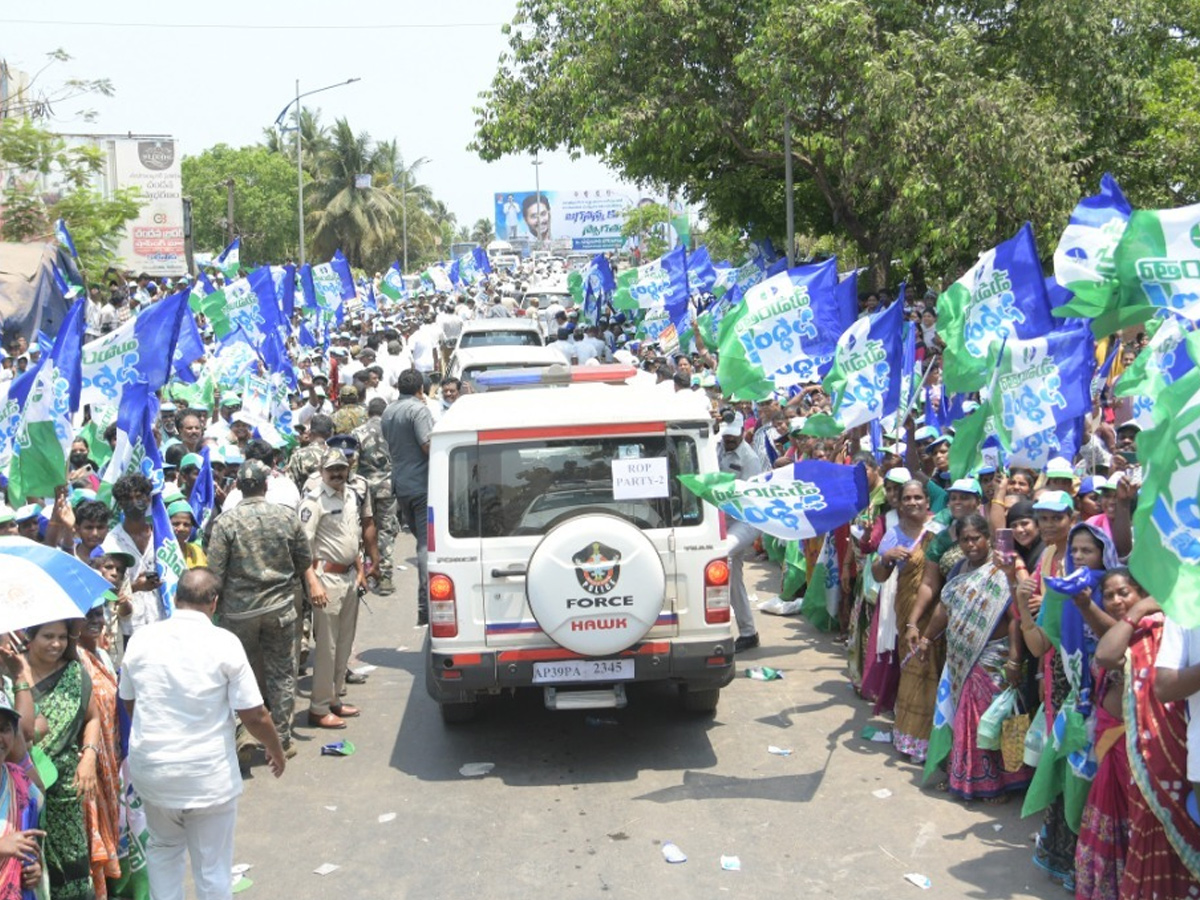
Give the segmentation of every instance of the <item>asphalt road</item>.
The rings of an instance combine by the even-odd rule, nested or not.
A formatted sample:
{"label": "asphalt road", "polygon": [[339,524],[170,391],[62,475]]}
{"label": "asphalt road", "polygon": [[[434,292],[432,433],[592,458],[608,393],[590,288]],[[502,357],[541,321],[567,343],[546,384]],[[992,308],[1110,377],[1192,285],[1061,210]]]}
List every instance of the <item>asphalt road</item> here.
{"label": "asphalt road", "polygon": [[[759,616],[763,647],[739,658],[739,668],[765,664],[783,670],[784,680],[764,683],[740,676],[724,692],[716,716],[698,717],[680,711],[673,690],[633,685],[625,710],[551,713],[543,708],[540,692],[496,700],[471,725],[446,727],[424,689],[421,651],[425,629],[415,629],[415,567],[409,564],[391,598],[371,597],[359,620],[356,663],[376,666],[366,685],[351,688],[347,699],[364,710],[343,733],[297,728],[300,751],[278,782],[261,763],[253,768],[240,809],[235,862],[249,864],[250,900],[442,898],[506,898],[795,897],[1059,898],[1069,896],[1031,866],[1031,836],[1041,822],[1020,819],[1018,806],[965,805],[919,787],[919,771],[895,758],[890,746],[859,737],[865,724],[891,729],[856,698],[842,673],[842,649],[801,620]],[[320,756],[321,744],[345,738],[357,746],[351,757]],[[778,582],[767,566],[748,568],[764,598]],[[470,762],[495,764],[486,777],[463,777],[459,769]],[[688,856],[683,864],[667,864],[661,849],[670,840]],[[933,884],[927,892],[905,882],[908,872],[927,876]],[[737,856],[741,871],[723,871],[722,856]],[[325,876],[313,872],[325,862],[339,867]],[[399,550],[411,552],[412,541],[402,534]],[[771,745],[793,752],[785,757],[767,751]],[[296,703],[301,722],[308,700]]]}

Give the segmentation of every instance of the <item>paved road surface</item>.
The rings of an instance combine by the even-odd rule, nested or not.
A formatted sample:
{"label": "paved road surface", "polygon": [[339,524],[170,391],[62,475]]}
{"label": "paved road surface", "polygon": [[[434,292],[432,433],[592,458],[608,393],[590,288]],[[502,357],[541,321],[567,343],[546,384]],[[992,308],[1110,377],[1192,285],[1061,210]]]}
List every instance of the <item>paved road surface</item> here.
{"label": "paved road surface", "polygon": [[[368,597],[373,612],[361,615],[357,647],[362,663],[377,666],[365,686],[353,687],[347,699],[364,709],[344,733],[298,729],[301,752],[278,782],[259,764],[248,778],[240,812],[236,862],[252,864],[249,900],[444,898],[516,898],[795,897],[1059,898],[1068,896],[1029,863],[1030,838],[1038,825],[1018,817],[1017,807],[966,806],[919,788],[919,772],[894,758],[890,747],[860,739],[863,725],[891,726],[871,718],[842,675],[840,648],[799,619],[760,618],[763,647],[739,659],[739,665],[765,664],[783,669],[785,680],[763,684],[740,676],[724,693],[715,718],[683,714],[670,689],[633,686],[627,710],[593,713],[616,724],[588,724],[588,712],[546,712],[537,693],[498,700],[473,724],[447,728],[424,690],[421,649],[425,630],[415,630],[415,567],[409,565],[391,598]],[[321,757],[320,744],[343,737],[357,744],[350,758]],[[673,841],[689,856],[686,864],[667,865],[660,850],[663,841]],[[465,778],[458,771],[464,764],[485,762],[496,766],[486,778]],[[764,565],[751,570],[767,597],[776,578]],[[906,872],[927,875],[933,888],[925,893],[904,882]],[[742,871],[721,871],[721,855],[739,856]],[[325,877],[312,872],[327,861],[341,867]],[[793,751],[789,757],[770,754],[770,744]],[[402,534],[398,561],[413,544]]]}

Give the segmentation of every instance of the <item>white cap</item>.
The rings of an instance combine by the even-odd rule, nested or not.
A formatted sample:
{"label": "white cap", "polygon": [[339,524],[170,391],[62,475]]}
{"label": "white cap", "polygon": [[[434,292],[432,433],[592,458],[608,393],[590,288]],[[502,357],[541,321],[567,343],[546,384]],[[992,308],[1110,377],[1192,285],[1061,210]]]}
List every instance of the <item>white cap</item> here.
{"label": "white cap", "polygon": [[911,472],[904,466],[900,466],[889,469],[885,476],[885,480],[899,484],[905,484],[912,480]]}
{"label": "white cap", "polygon": [[744,418],[741,413],[735,413],[733,422],[722,422],[719,432],[720,437],[730,436],[742,437],[745,429]]}

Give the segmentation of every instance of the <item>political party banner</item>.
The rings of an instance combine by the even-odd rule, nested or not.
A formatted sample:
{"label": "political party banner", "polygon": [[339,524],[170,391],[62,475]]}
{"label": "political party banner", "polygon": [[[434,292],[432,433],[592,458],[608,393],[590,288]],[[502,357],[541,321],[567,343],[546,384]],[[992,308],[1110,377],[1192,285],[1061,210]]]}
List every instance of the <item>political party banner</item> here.
{"label": "political party banner", "polygon": [[1001,443],[1010,450],[1014,444],[1090,412],[1092,407],[1090,386],[1095,364],[1094,344],[1089,333],[1052,333],[1038,339],[1005,341],[999,354],[990,400],[997,418]]}
{"label": "political party banner", "polygon": [[385,273],[380,283],[380,292],[386,297],[393,301],[398,301],[407,296],[407,289],[404,281],[399,262],[394,262]]}
{"label": "political party banner", "polygon": [[186,310],[187,295],[180,292],[154,304],[115,330],[84,345],[82,352],[82,374],[81,403],[94,405],[119,404],[123,390],[130,384],[141,381],[146,382],[152,392],[160,389],[170,377],[179,333]]}
{"label": "political party banner", "polygon": [[785,540],[799,540],[830,532],[851,520],[866,508],[868,501],[866,471],[862,465],[848,466],[822,461],[806,460],[742,481],[731,473],[711,473],[676,476],[689,491],[735,519],[748,523],[766,533]]}
{"label": "political party banner", "polygon": [[765,267],[760,257],[757,256],[738,267],[733,267],[727,263],[715,265],[715,277],[712,289],[712,293],[719,298],[737,286],[742,292],[763,280]]}
{"label": "political party banner", "polygon": [[580,251],[606,251],[619,249],[626,242],[621,233],[625,213],[633,204],[633,197],[619,190],[606,188],[570,191],[522,191],[500,192],[493,195],[496,236],[503,241],[527,239],[536,242],[569,241],[570,249]]}
{"label": "political party banner", "polygon": [[1031,339],[1048,333],[1053,325],[1043,277],[1031,226],[1027,222],[1016,236],[983,254],[972,269],[937,299],[938,333],[946,344],[943,360],[943,379],[948,392],[963,393],[979,390],[987,381],[989,352],[1008,338]]}
{"label": "political party banner", "polygon": [[686,273],[685,252],[682,248],[676,248],[658,259],[635,268],[623,270],[617,274],[613,305],[615,309],[633,310],[640,309],[647,310],[664,306],[669,310],[676,310],[687,305],[689,298]]}
{"label": "political party banner", "polygon": [[1055,282],[1075,296],[1055,309],[1054,315],[1060,317],[1097,317],[1110,308],[1116,293],[1115,251],[1127,225],[1132,209],[1112,175],[1104,173],[1099,194],[1082,199],[1072,213],[1054,253]]}
{"label": "political party banner", "polygon": [[739,399],[760,399],[777,388],[819,379],[822,365],[831,363],[837,339],[842,330],[836,295],[836,258],[818,264],[796,268],[768,279],[746,290],[741,304],[724,317],[719,330],[718,380],[728,394]]}
{"label": "political party banner", "polygon": [[311,288],[316,307],[323,309],[338,310],[345,301],[353,298],[357,295],[349,263],[339,249],[329,262],[313,265],[311,269]]}
{"label": "political party banner", "polygon": [[[1139,493],[1140,499],[1133,516],[1134,542],[1129,566],[1141,585],[1160,602],[1166,615],[1187,628],[1200,627],[1200,369],[1195,368],[1159,393],[1153,415],[1154,427],[1140,432],[1137,438],[1138,457],[1142,463],[1143,482]],[[1193,360],[1200,358],[1200,334],[1194,333],[1187,338],[1187,351]]]}
{"label": "political party banner", "polygon": [[[1138,354],[1113,387],[1113,395],[1118,398],[1132,398],[1129,420],[1144,429],[1153,426],[1152,412],[1155,398],[1169,385],[1179,380],[1195,366],[1185,348],[1188,335],[1196,328],[1195,323],[1169,314],[1161,323],[1145,348]],[[1117,425],[1125,423],[1119,419]]]}
{"label": "political party banner", "polygon": [[717,274],[707,247],[702,246],[688,255],[687,262],[688,288],[691,295],[711,293],[716,281]]}
{"label": "political party banner", "polygon": [[903,360],[902,334],[905,289],[902,284],[899,296],[889,307],[871,316],[855,320],[837,341],[832,369],[824,381],[825,390],[834,398],[835,406],[833,416],[844,431],[898,411],[902,381],[901,375]]}
{"label": "political party banner", "polygon": [[213,262],[213,266],[218,269],[227,281],[232,281],[240,275],[240,237],[234,239],[218,256]]}
{"label": "political party banner", "polygon": [[117,247],[121,268],[158,276],[179,276],[187,274],[182,196],[181,160],[176,143],[173,139],[135,139],[106,139],[104,146],[110,160],[112,177],[109,183],[113,188],[137,188],[143,203],[134,219],[126,225]]}
{"label": "political party banner", "polygon": [[1200,204],[1169,210],[1137,210],[1132,213],[1114,255],[1120,296],[1116,325],[1124,325],[1143,321],[1159,310],[1169,311],[1193,321],[1200,320]]}

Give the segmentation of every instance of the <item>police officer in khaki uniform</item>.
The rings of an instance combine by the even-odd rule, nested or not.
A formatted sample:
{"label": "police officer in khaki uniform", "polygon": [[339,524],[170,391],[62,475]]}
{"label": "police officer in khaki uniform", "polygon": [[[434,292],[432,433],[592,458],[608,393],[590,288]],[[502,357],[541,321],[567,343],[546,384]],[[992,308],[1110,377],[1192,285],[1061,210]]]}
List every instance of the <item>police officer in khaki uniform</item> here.
{"label": "police officer in khaki uniform", "polygon": [[329,450],[323,462],[320,486],[307,492],[299,506],[300,523],[312,549],[312,565],[318,577],[316,588],[311,591],[315,638],[313,674],[308,722],[311,727],[344,728],[346,718],[360,715],[358,708],[339,702],[356,629],[358,609],[357,588],[367,585],[360,553],[362,546],[362,517],[371,513],[360,501],[359,495],[347,486],[350,469],[346,456],[338,450]]}

